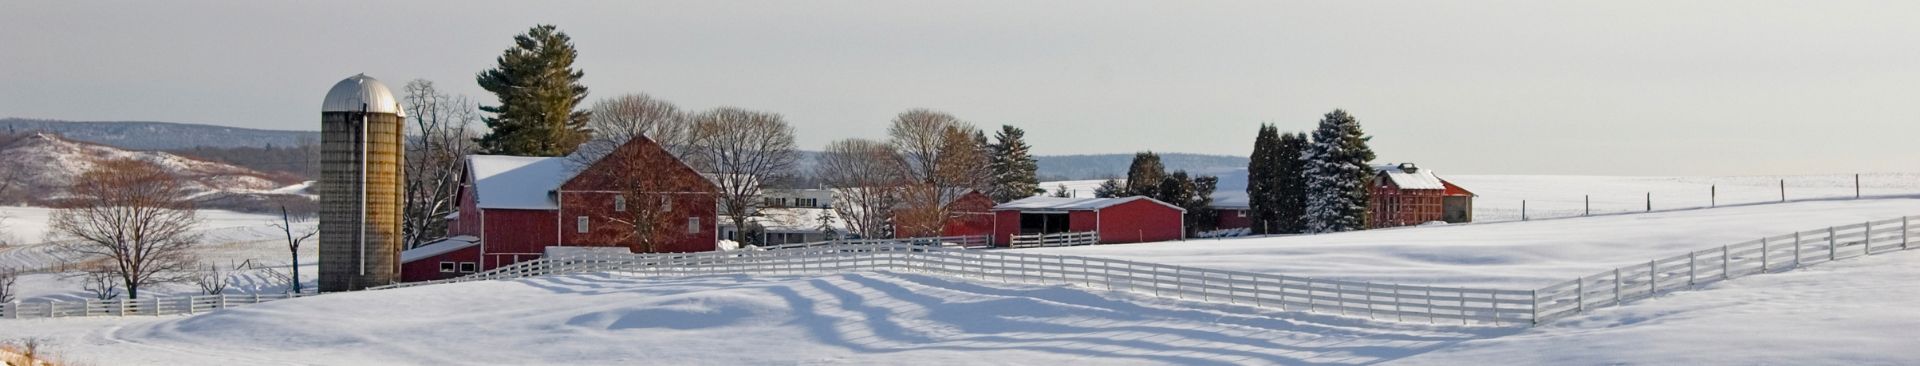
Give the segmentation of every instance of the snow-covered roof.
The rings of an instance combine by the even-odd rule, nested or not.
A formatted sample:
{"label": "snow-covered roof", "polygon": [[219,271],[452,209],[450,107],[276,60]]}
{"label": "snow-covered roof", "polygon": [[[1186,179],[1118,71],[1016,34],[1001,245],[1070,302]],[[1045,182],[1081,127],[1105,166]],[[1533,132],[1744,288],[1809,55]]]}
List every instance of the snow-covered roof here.
{"label": "snow-covered roof", "polygon": [[571,176],[565,158],[488,155],[470,155],[468,159],[469,168],[475,181],[474,188],[479,208],[550,210],[557,209],[557,205],[549,195]]}
{"label": "snow-covered roof", "polygon": [[[845,221],[834,209],[820,208],[764,208],[759,210],[760,216],[749,217],[747,222],[758,225],[769,232],[819,232],[820,226],[819,217],[823,213],[833,218],[832,226],[837,230],[843,232],[847,230]],[[719,219],[722,226],[732,227],[732,222],[728,217],[723,217]]]}
{"label": "snow-covered roof", "polygon": [[323,103],[322,112],[358,112],[365,111],[375,113],[391,113],[405,116],[404,110],[389,88],[378,80],[362,74],[358,74],[336,83],[327,94]]}
{"label": "snow-covered roof", "polygon": [[632,249],[622,246],[549,246],[544,248],[543,257],[548,258],[567,258],[588,257],[604,255],[620,255],[633,254]]}
{"label": "snow-covered roof", "polygon": [[1219,209],[1246,209],[1250,208],[1250,200],[1247,192],[1243,190],[1225,191],[1216,191],[1211,195],[1212,201],[1209,207]]}
{"label": "snow-covered roof", "polygon": [[401,262],[406,263],[439,255],[474,246],[480,242],[478,237],[467,235],[460,235],[437,240],[416,248],[403,251],[401,255]]}
{"label": "snow-covered roof", "polygon": [[[1385,175],[1401,189],[1445,189],[1444,183],[1429,169],[1418,168],[1410,164],[1386,164],[1373,166],[1377,172]],[[1409,168],[1414,171],[1408,173]]]}
{"label": "snow-covered roof", "polygon": [[1145,200],[1177,209],[1185,213],[1185,210],[1167,203],[1143,196],[1133,196],[1131,197],[1109,198],[1072,198],[1050,197],[1030,197],[1005,203],[995,206],[993,210],[1055,210],[1064,211],[1087,210],[1095,210],[1138,200]]}

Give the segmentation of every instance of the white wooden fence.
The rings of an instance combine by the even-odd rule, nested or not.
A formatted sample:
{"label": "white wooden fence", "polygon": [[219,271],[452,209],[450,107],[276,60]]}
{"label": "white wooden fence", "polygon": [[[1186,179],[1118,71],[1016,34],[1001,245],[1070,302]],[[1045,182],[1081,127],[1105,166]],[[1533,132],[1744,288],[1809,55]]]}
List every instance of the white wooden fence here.
{"label": "white wooden fence", "polygon": [[1098,233],[1093,231],[1085,232],[1070,232],[1049,234],[1045,233],[1022,235],[1012,235],[1010,241],[1010,247],[1015,248],[1049,247],[1062,246],[1070,246],[1098,244],[1099,240]]}
{"label": "white wooden fence", "polygon": [[1621,267],[1552,285],[1536,290],[1535,305],[1539,321],[1547,321],[1577,314],[1593,308],[1618,305],[1668,292],[1692,289],[1699,285],[1753,275],[1789,270],[1809,265],[1918,247],[1909,238],[1914,236],[1911,223],[1920,217],[1902,217],[1764,237],[1755,240],[1696,251],[1670,257],[1650,260],[1643,264]]}
{"label": "white wooden fence", "polygon": [[825,274],[879,270],[929,273],[994,281],[1051,284],[1067,284],[1165,297],[1240,304],[1289,310],[1341,314],[1389,320],[1503,324],[1531,324],[1532,292],[1377,283],[1206,269],[1111,259],[1009,252],[960,250],[941,247],[884,243],[880,244],[839,244],[770,250],[671,254],[619,254],[533,260],[451,280],[400,284],[383,288],[574,273],[609,272],[644,277],[663,277],[726,274],[787,275]]}
{"label": "white wooden fence", "polygon": [[139,299],[94,300],[78,301],[43,301],[0,303],[0,319],[19,319],[98,316],[161,315],[192,314],[271,301],[317,295],[313,293],[292,294],[288,293],[238,295],[234,294],[165,297],[155,296]]}
{"label": "white wooden fence", "polygon": [[884,238],[874,239],[857,239],[835,240],[753,247],[753,249],[764,250],[772,250],[811,247],[838,244],[882,244],[901,243],[913,245],[938,246],[972,249],[992,247],[989,237],[984,235],[975,235],[973,236],[950,236],[888,239]]}

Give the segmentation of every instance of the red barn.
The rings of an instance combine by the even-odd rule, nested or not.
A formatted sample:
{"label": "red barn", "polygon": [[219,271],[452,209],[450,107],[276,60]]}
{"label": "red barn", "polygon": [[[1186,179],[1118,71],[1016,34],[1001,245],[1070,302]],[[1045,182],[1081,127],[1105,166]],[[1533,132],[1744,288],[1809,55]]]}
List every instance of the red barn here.
{"label": "red barn", "polygon": [[[579,164],[566,157],[535,157],[480,155],[468,156],[457,198],[460,209],[449,217],[449,237],[402,252],[402,281],[418,281],[449,278],[541,257],[550,246],[624,246],[637,252],[690,252],[715,250],[717,239],[717,187],[646,137],[637,137],[590,164]],[[659,216],[674,223],[665,242],[653,248],[641,248],[630,226],[614,221],[627,216],[629,203],[657,205]],[[609,177],[640,176],[650,182],[662,182],[639,191],[632,184],[620,185]]]}
{"label": "red barn", "polygon": [[1001,204],[993,208],[996,224],[992,242],[997,246],[1011,246],[1011,236],[1042,233],[1097,232],[1101,244],[1183,240],[1185,231],[1184,216],[1186,211],[1180,207],[1142,196],[1120,198],[1081,198],[1031,197]]}
{"label": "red barn", "polygon": [[1410,163],[1375,166],[1376,174],[1371,190],[1370,210],[1371,216],[1370,228],[1379,228],[1416,225],[1436,221],[1458,223],[1471,221],[1472,193],[1440,178],[1431,171],[1419,168]]}

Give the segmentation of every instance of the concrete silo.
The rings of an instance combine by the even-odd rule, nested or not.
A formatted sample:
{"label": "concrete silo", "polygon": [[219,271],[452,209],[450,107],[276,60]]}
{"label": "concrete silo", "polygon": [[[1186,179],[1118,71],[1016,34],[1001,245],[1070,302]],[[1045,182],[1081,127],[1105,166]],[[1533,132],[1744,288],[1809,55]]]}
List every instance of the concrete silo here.
{"label": "concrete silo", "polygon": [[322,148],[320,185],[319,288],[323,292],[355,290],[394,283],[398,280],[398,257],[402,247],[401,222],[403,202],[403,130],[405,115],[399,101],[382,82],[362,74],[340,81],[327,93],[322,110]]}

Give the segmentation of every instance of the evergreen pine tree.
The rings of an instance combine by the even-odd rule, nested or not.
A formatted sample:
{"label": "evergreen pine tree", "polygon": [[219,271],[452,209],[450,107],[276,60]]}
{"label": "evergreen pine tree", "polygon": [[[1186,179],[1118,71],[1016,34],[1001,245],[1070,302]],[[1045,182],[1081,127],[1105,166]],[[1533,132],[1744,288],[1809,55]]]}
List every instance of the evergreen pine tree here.
{"label": "evergreen pine tree", "polygon": [[1096,198],[1112,198],[1117,197],[1124,192],[1124,187],[1115,179],[1107,179],[1100,184],[1093,192]]}
{"label": "evergreen pine tree", "polygon": [[1248,215],[1254,234],[1267,234],[1277,231],[1275,222],[1279,217],[1280,194],[1279,189],[1281,177],[1276,170],[1284,163],[1279,161],[1279,134],[1276,127],[1270,124],[1262,124],[1256,136],[1253,153],[1249,156],[1246,191],[1248,195],[1249,210]]}
{"label": "evergreen pine tree", "polygon": [[1218,178],[1214,176],[1197,176],[1192,178],[1191,189],[1191,197],[1188,201],[1188,205],[1182,207],[1188,210],[1186,217],[1188,222],[1186,226],[1191,235],[1199,232],[1215,230],[1218,225],[1218,212],[1211,207],[1213,201],[1211,197],[1218,185]]}
{"label": "evergreen pine tree", "polygon": [[1157,200],[1185,208],[1192,201],[1193,183],[1186,171],[1180,170],[1168,175],[1162,178],[1157,189],[1158,196],[1148,196]]}
{"label": "evergreen pine tree", "polygon": [[1137,153],[1130,165],[1126,183],[1125,196],[1142,196],[1153,197],[1157,199],[1161,196],[1158,191],[1163,180],[1167,175],[1158,155],[1150,151]]}
{"label": "evergreen pine tree", "polygon": [[1065,184],[1059,184],[1057,188],[1053,193],[1052,197],[1064,198],[1068,198],[1072,196],[1070,192]]}
{"label": "evergreen pine tree", "polygon": [[537,156],[561,156],[569,154],[590,137],[590,130],[586,127],[589,117],[588,112],[574,109],[587,95],[588,89],[579,82],[584,73],[571,67],[578,54],[569,37],[552,25],[539,25],[515,37],[515,46],[507,49],[497,59],[497,67],[480,72],[476,78],[478,85],[496,95],[500,104],[496,106],[481,106],[482,110],[493,115],[482,119],[489,129],[488,133],[476,140],[481,150],[490,154]]}
{"label": "evergreen pine tree", "polygon": [[1305,157],[1307,182],[1306,211],[1307,232],[1316,233],[1342,232],[1365,229],[1368,225],[1369,184],[1374,173],[1368,163],[1375,156],[1366,143],[1370,138],[1365,135],[1355,118],[1343,110],[1335,110],[1325,115],[1312,135],[1312,141]]}
{"label": "evergreen pine tree", "polygon": [[990,146],[992,154],[990,168],[993,175],[992,183],[988,193],[997,202],[1002,203],[1043,193],[1044,189],[1038,186],[1037,171],[1037,162],[1030,154],[1031,147],[1024,141],[1024,130],[1008,125],[1003,125],[1003,129],[995,133],[996,142]]}
{"label": "evergreen pine tree", "polygon": [[1304,158],[1311,144],[1308,135],[1304,133],[1281,134],[1274,152],[1275,156],[1272,160],[1276,167],[1272,169],[1274,187],[1271,199],[1273,210],[1272,231],[1276,233],[1301,233],[1306,231],[1306,200],[1308,187],[1307,162]]}

